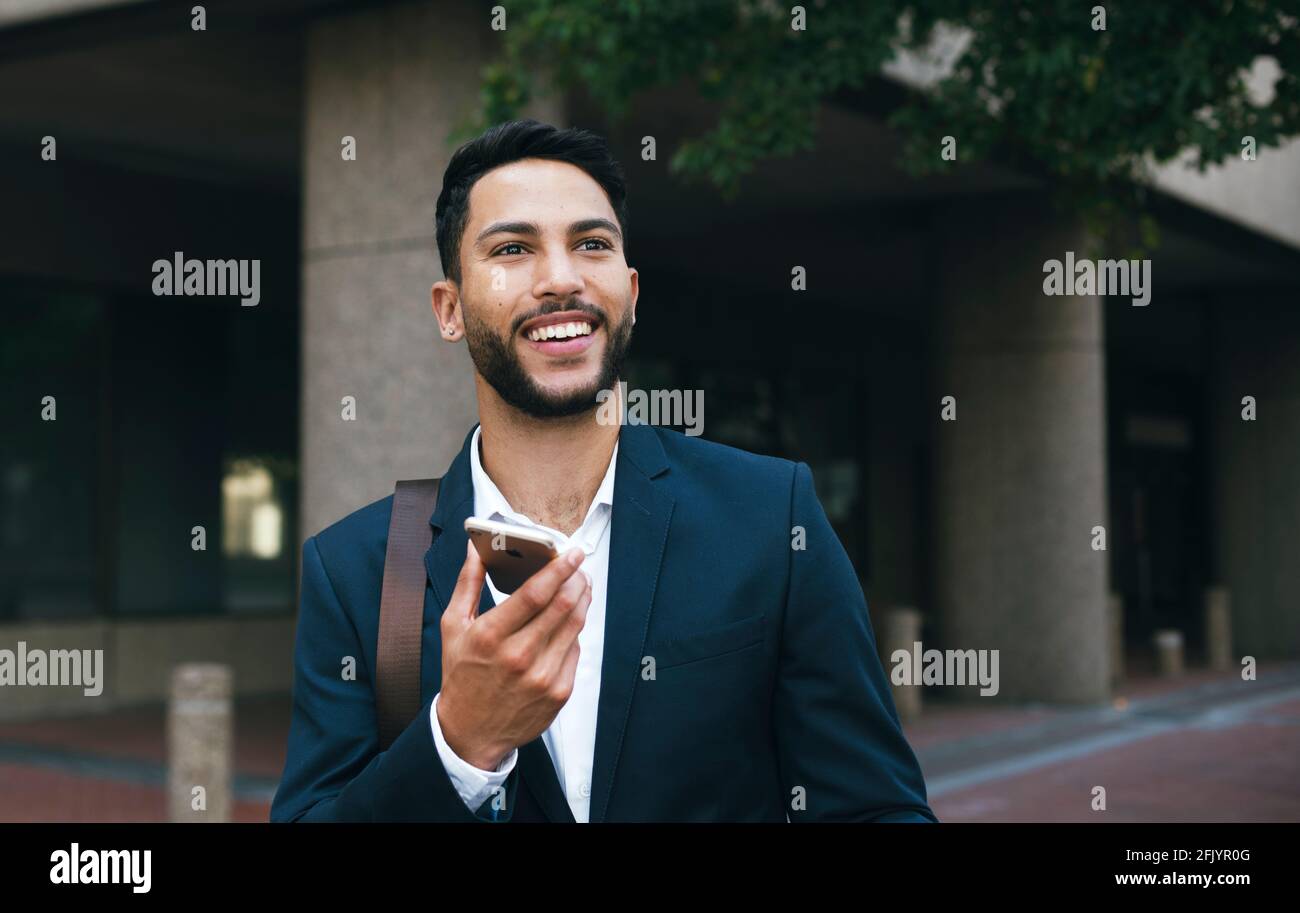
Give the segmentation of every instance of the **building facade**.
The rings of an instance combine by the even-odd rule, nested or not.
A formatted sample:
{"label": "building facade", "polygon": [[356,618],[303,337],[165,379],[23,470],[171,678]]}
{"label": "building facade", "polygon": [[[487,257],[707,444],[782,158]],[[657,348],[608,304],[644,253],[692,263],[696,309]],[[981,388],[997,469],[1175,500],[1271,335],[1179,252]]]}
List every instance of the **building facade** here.
{"label": "building facade", "polygon": [[[485,9],[471,2],[287,2],[211,4],[203,30],[194,30],[190,3],[32,2],[7,4],[0,16],[0,179],[5,197],[0,292],[5,304],[3,496],[0,644],[105,650],[109,680],[94,708],[76,689],[50,688],[0,694],[0,718],[72,713],[163,699],[173,664],[203,658],[231,664],[238,694],[289,692],[301,541],[407,478],[441,474],[476,419],[468,353],[438,340],[428,289],[441,277],[432,218],[453,130],[477,103],[479,71],[498,49]],[[826,510],[858,569],[878,633],[891,607],[919,608],[926,647],[1001,650],[1001,701],[1103,702],[1114,684],[1110,605],[1121,604],[1124,645],[1140,662],[1157,630],[1182,630],[1192,663],[1204,656],[1206,590],[1230,593],[1232,656],[1300,657],[1300,567],[1294,548],[1300,503],[1300,144],[1200,175],[1175,165],[1161,170],[1150,201],[1163,231],[1145,306],[1121,295],[1044,296],[1044,262],[1087,250],[1088,236],[1039,179],[990,164],[947,178],[911,179],[897,168],[898,142],[883,122],[909,76],[895,73],[826,107],[815,152],[765,164],[734,203],[670,178],[665,151],[708,124],[709,108],[682,88],[650,92],[612,129],[579,93],[543,98],[529,115],[605,131],[629,176],[629,262],[640,271],[642,292],[628,385],[704,391],[704,438],[810,463]],[[260,261],[261,299],[252,307],[229,295],[157,296],[151,264],[176,256]],[[657,137],[660,160],[641,159],[645,135]]]}

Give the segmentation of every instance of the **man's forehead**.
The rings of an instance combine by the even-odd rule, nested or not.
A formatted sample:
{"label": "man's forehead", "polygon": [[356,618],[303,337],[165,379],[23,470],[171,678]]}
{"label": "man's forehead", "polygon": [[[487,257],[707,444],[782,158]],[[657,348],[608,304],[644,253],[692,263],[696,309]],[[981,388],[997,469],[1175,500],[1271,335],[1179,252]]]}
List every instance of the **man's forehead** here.
{"label": "man's forehead", "polygon": [[576,219],[598,216],[614,219],[614,213],[604,190],[588,173],[570,163],[541,159],[525,159],[500,166],[485,174],[472,186],[469,196],[468,234],[473,236],[476,229],[497,221],[531,221],[546,229],[550,224],[565,225]]}

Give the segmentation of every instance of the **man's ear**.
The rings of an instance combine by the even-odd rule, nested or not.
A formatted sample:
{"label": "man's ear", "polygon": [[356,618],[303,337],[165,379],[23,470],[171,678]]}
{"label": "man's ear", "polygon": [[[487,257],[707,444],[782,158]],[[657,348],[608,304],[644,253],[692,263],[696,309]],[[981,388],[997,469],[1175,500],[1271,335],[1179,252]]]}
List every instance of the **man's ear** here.
{"label": "man's ear", "polygon": [[635,325],[636,319],[636,306],[639,295],[639,275],[636,269],[629,267],[630,297],[631,301],[632,319],[632,324]]}
{"label": "man's ear", "polygon": [[454,281],[444,279],[434,283],[431,289],[431,300],[433,312],[438,321],[440,333],[444,339],[453,342],[459,340],[463,334],[463,318],[459,293]]}

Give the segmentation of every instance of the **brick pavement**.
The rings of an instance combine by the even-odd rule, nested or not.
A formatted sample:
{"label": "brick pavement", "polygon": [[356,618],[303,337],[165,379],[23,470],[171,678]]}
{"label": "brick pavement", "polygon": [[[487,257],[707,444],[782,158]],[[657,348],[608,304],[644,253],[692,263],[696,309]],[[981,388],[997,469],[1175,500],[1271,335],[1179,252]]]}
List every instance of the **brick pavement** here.
{"label": "brick pavement", "polygon": [[[1258,683],[1242,683],[1236,675],[1193,670],[1177,682],[1142,676],[1127,682],[1110,705],[1086,708],[930,702],[921,718],[905,728],[925,772],[935,813],[945,822],[1000,821],[1300,821],[1300,663],[1261,665]],[[98,716],[0,724],[0,821],[160,821],[165,819],[165,715],[163,706],[129,708]],[[290,708],[289,697],[282,695],[236,702],[234,820],[265,821],[282,767]],[[1092,788],[1100,784],[1107,789],[1107,811],[1091,810]]]}

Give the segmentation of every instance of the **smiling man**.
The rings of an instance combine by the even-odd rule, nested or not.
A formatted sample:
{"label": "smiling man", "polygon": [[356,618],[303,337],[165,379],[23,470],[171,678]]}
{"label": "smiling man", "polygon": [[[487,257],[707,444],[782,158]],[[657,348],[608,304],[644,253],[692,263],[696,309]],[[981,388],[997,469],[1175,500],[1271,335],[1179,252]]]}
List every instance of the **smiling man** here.
{"label": "smiling man", "polygon": [[[441,480],[424,562],[419,711],[388,746],[379,737],[374,674],[393,495],[365,507],[305,541],[290,747],[271,820],[556,821],[933,821],[920,768],[901,731],[855,573],[817,500],[808,465],[755,455],[655,427],[597,422],[598,394],[618,387],[636,316],[640,278],[628,264],[624,176],[600,136],[518,120],[494,127],[458,150],[448,165],[437,207],[437,238],[445,278],[432,287],[432,309],[448,344],[466,340],[472,360],[480,420]],[[508,597],[494,586],[462,525],[469,515],[533,527],[561,544],[560,554]],[[340,677],[340,662],[357,656],[355,681]]]}

